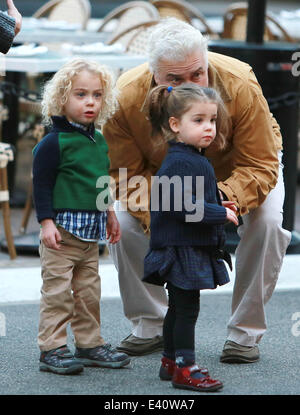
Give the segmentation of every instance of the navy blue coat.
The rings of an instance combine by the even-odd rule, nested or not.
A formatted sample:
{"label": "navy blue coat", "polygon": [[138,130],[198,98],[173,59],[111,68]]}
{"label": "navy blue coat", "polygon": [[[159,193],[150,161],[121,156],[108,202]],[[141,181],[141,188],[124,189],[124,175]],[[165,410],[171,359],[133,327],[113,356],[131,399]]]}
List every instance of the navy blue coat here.
{"label": "navy blue coat", "polygon": [[[225,240],[225,236],[224,225],[226,221],[226,209],[222,206],[212,165],[205,156],[201,154],[195,147],[181,143],[170,142],[170,147],[161,167],[158,171],[155,178],[151,193],[151,219],[150,228],[151,232],[150,241],[150,249],[157,249],[169,246],[196,246],[200,247],[204,246],[223,247]],[[187,222],[187,215],[194,215],[197,213],[196,208],[190,210],[186,208],[184,197],[187,197],[193,204],[203,208],[203,215],[197,214],[201,219],[194,222]],[[181,190],[172,185],[170,187],[170,197],[169,199],[167,189],[161,182],[163,175],[170,179],[178,175],[177,182],[181,183]],[[204,200],[197,198],[197,186],[200,182],[197,178],[204,177]],[[189,181],[191,185],[189,190],[184,183],[184,177],[190,177]],[[170,198],[170,209],[165,211],[169,201]],[[167,205],[163,206],[167,201]]]}

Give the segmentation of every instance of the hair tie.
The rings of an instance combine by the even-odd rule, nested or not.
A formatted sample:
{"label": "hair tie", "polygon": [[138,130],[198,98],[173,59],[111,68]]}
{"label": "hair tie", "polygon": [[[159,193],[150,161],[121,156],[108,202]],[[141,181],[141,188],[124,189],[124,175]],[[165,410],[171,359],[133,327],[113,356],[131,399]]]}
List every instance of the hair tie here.
{"label": "hair tie", "polygon": [[171,87],[170,85],[167,89],[168,92],[170,93],[173,89],[172,85]]}

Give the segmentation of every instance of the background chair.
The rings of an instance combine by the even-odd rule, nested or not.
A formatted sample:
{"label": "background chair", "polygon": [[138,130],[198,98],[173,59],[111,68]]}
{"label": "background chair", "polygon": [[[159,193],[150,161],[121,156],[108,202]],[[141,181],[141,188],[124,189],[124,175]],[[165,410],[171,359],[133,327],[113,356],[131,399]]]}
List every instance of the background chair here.
{"label": "background chair", "polygon": [[175,0],[150,0],[150,3],[155,6],[158,10],[161,18],[170,17],[174,17],[187,22],[195,26],[195,22],[199,21],[201,27],[201,31],[211,36],[211,37],[218,38],[218,34],[208,25],[203,15],[197,8],[185,1]]}
{"label": "background chair", "polygon": [[[82,29],[85,29],[90,18],[91,14],[91,6],[89,0],[51,0],[39,8],[33,15],[34,18],[42,18],[46,17],[51,21],[65,21],[69,23],[79,23]],[[22,98],[19,100],[20,106],[20,113],[34,114],[39,117],[41,113],[40,103],[35,103],[27,101]],[[36,80],[40,75],[36,74],[27,73],[27,81],[29,89],[35,92],[38,88]],[[46,46],[50,49],[56,49],[61,46],[54,45],[51,43],[51,39],[49,39],[49,45],[47,42]]]}
{"label": "background chair", "polygon": [[153,20],[148,22],[143,23],[139,23],[130,27],[131,28],[125,29],[112,37],[108,44],[120,43],[124,46],[126,53],[139,54],[147,54],[147,44],[150,33],[153,28],[160,20]]}
{"label": "background chair", "polygon": [[107,41],[108,45],[114,43],[116,38],[120,35],[123,37],[125,32],[128,31],[127,37],[129,43],[132,33],[129,33],[131,28],[133,26],[159,20],[160,17],[157,9],[153,5],[148,2],[144,1],[130,1],[119,6],[114,9],[109,13],[105,16],[101,24],[98,29],[98,32],[107,30],[109,28],[113,27],[111,34]]}
{"label": "background chair", "polygon": [[14,157],[13,152],[11,145],[1,142],[0,145],[0,203],[2,206],[3,221],[8,250],[11,259],[15,259],[17,255],[15,247],[11,228],[10,215],[9,196],[7,174],[7,165],[9,161],[13,161]]}
{"label": "background chair", "polygon": [[91,14],[91,6],[89,0],[51,0],[36,11],[33,15],[34,18],[39,18],[46,17],[52,21],[59,20],[63,20],[69,23],[77,23],[81,24],[82,29],[85,29],[90,18]]}
{"label": "background chair", "polygon": [[[221,37],[231,39],[244,41],[246,39],[247,23],[248,6],[247,2],[239,2],[233,4],[229,6],[225,12],[223,17],[224,25],[223,32]],[[293,42],[295,41],[279,23],[273,17],[266,13],[265,20],[265,26],[264,41],[275,41],[279,40],[289,42]]]}

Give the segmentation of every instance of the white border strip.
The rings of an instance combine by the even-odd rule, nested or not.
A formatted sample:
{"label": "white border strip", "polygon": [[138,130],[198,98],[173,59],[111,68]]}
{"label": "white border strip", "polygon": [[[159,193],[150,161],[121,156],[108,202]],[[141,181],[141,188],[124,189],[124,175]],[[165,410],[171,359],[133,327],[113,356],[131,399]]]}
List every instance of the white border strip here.
{"label": "white border strip", "polygon": [[[39,301],[41,284],[40,267],[32,268],[10,268],[0,269],[0,303],[26,301]],[[298,271],[300,268],[300,255],[287,255],[284,259],[282,268],[276,288],[276,291],[283,290],[289,290],[300,289],[300,275]],[[112,298],[120,296],[117,272],[113,264],[100,264],[99,269],[99,273],[101,276],[101,286],[102,298]],[[231,282],[214,290],[203,290],[200,294],[219,294],[232,292],[235,276],[234,271],[229,273]],[[235,261],[233,256],[233,266]]]}

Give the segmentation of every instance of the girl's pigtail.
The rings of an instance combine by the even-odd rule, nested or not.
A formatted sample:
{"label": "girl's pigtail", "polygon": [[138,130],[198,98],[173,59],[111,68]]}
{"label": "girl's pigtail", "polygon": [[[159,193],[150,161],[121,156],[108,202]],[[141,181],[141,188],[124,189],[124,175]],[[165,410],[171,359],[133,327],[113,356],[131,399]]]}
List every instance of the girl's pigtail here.
{"label": "girl's pigtail", "polygon": [[168,120],[168,116],[166,108],[166,101],[168,97],[167,86],[162,85],[154,88],[149,94],[147,108],[148,106],[148,117],[152,127],[152,136],[162,135],[165,125]]}

